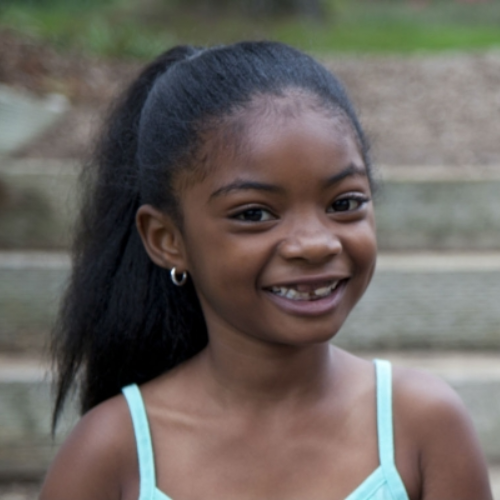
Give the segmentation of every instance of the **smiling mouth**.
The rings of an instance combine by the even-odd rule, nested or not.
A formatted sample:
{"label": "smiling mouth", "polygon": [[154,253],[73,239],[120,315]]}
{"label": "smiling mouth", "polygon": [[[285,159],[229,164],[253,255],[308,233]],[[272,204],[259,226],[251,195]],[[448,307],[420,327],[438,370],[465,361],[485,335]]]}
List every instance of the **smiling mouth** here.
{"label": "smiling mouth", "polygon": [[301,285],[273,286],[268,289],[274,295],[294,301],[313,301],[325,298],[332,294],[343,280],[336,280],[318,285]]}

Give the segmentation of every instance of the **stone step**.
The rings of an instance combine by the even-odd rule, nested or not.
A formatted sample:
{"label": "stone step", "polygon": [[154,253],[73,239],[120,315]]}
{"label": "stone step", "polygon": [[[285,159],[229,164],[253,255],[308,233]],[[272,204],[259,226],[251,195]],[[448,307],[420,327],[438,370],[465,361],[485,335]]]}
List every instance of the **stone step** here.
{"label": "stone step", "polygon": [[[0,418],[0,481],[19,479],[30,480],[42,476],[63,438],[76,420],[76,411],[68,412],[55,442],[51,440],[49,433],[50,423],[50,385],[45,366],[37,359],[0,357],[0,406],[2,410]],[[451,384],[463,399],[471,414],[484,450],[491,464],[500,463],[500,354],[484,353],[463,354],[450,352],[441,354],[388,352],[379,352],[363,353],[364,357],[371,359],[375,357],[389,359],[395,364],[421,368],[441,376]]]}
{"label": "stone step", "polygon": [[0,350],[25,350],[39,352],[47,347],[50,332],[58,306],[59,300],[68,276],[70,264],[69,257],[64,253],[22,252],[0,252]]}
{"label": "stone step", "polygon": [[490,167],[386,167],[380,170],[382,185],[379,195],[375,199],[377,233],[380,249],[392,251],[439,250],[470,251],[500,250],[500,198],[497,193],[500,186],[500,166]]}
{"label": "stone step", "polygon": [[0,356],[0,429],[0,481],[13,479],[30,480],[42,477],[63,439],[76,420],[76,412],[71,409],[66,412],[65,419],[55,439],[51,437],[50,429],[52,396],[47,364],[43,363],[38,358],[26,358]]}
{"label": "stone step", "polygon": [[70,239],[70,232],[76,216],[78,206],[76,185],[78,172],[77,162],[26,160],[8,162],[4,160],[0,165],[0,248],[9,249],[48,249],[69,247]]}
{"label": "stone step", "polygon": [[[498,349],[500,345],[500,309],[497,304],[500,293],[500,253],[494,254],[383,254],[379,256],[377,270],[369,288],[339,333],[336,342],[341,346],[352,349],[407,349],[418,348],[451,349]],[[65,252],[0,252],[0,351],[37,351],[45,347],[58,305],[58,301],[69,272],[70,260]]]}
{"label": "stone step", "polygon": [[[379,246],[381,250],[389,251],[428,250],[480,251],[489,250],[500,250],[500,198],[500,166],[486,167],[380,167],[380,174],[383,185],[375,200]],[[4,160],[0,165],[0,192],[5,193],[0,207],[0,248],[9,249],[54,249],[67,247],[78,203],[76,183],[78,168],[76,161],[47,160]]]}
{"label": "stone step", "polygon": [[53,94],[44,98],[40,98],[26,92],[15,90],[4,85],[0,85],[0,155],[9,154],[27,143],[56,121],[68,108],[68,101],[63,95]]}
{"label": "stone step", "polygon": [[500,294],[500,253],[490,254],[433,254],[429,253],[413,254],[379,254],[376,273],[370,286],[347,320],[339,333],[337,342],[348,349],[375,349],[380,348],[395,349],[422,348],[445,349],[498,349],[500,345],[500,310],[497,305]]}

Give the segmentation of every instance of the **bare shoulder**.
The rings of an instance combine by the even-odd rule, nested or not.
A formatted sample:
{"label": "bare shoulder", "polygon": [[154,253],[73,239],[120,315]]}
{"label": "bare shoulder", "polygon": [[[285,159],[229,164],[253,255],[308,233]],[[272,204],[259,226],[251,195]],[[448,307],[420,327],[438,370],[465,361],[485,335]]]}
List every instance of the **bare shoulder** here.
{"label": "bare shoulder", "polygon": [[421,481],[421,498],[425,500],[465,499],[490,500],[491,496],[485,460],[472,422],[467,410],[457,393],[445,382],[440,378],[425,372],[407,368],[395,367],[393,371],[393,397],[396,440],[398,439],[398,428],[400,440],[412,446],[416,453]]}
{"label": "bare shoulder", "polygon": [[48,473],[43,486],[40,499],[45,500],[73,499],[116,500],[120,498],[124,479],[129,471],[136,467],[136,454],[132,424],[125,399],[120,395],[106,401],[94,408],[82,417],[62,446]]}
{"label": "bare shoulder", "polygon": [[[424,434],[434,432],[432,423],[438,426],[445,421],[451,420],[459,422],[469,419],[466,408],[456,392],[442,379],[427,372],[409,368],[394,366],[393,371],[393,382],[394,404],[401,413],[406,415],[407,422],[411,423],[414,430],[421,429]],[[421,417],[425,417],[423,422]]]}

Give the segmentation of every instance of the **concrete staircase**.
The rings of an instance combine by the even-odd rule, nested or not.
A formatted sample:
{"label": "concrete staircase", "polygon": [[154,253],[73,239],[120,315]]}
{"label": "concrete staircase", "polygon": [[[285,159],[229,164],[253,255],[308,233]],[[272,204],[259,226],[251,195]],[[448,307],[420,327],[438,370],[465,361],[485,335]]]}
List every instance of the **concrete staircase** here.
{"label": "concrete staircase", "polygon": [[[500,306],[500,196],[500,168],[421,167],[381,168],[383,187],[376,200],[376,208],[380,255],[376,274],[368,291],[338,336],[338,344],[368,357],[380,357],[433,372],[446,379],[459,393],[470,411],[489,461],[496,497],[500,500]],[[77,206],[77,162],[8,160],[0,160],[0,323],[0,478],[35,479],[43,474],[64,431],[54,445],[49,435],[50,385],[42,355],[70,265],[66,251],[69,231]],[[66,426],[70,426],[75,415],[68,415]]]}

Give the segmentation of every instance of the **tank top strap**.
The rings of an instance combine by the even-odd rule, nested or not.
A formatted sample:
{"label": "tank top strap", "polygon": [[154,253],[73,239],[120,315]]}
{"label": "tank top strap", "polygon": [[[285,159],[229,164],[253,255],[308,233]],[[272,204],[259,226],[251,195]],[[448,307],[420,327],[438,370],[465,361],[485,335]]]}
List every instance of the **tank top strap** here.
{"label": "tank top strap", "polygon": [[389,361],[376,359],[374,361],[376,369],[377,418],[377,426],[379,457],[381,467],[384,472],[388,486],[394,498],[400,499],[407,499],[408,497],[404,485],[396,468],[394,452],[393,416],[392,407],[392,368]]}
{"label": "tank top strap", "polygon": [[135,383],[122,389],[122,392],[128,404],[131,415],[136,442],[138,455],[140,482],[140,489],[139,500],[153,500],[155,495],[156,485],[154,457],[151,436],[144,403],[139,388]]}
{"label": "tank top strap", "polygon": [[380,462],[382,466],[389,465],[394,463],[394,448],[392,410],[392,381],[391,366],[388,361],[375,359],[376,373],[377,416],[378,444]]}

